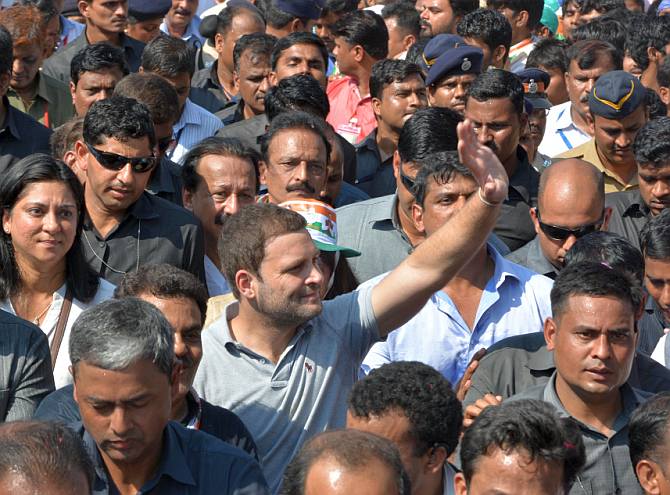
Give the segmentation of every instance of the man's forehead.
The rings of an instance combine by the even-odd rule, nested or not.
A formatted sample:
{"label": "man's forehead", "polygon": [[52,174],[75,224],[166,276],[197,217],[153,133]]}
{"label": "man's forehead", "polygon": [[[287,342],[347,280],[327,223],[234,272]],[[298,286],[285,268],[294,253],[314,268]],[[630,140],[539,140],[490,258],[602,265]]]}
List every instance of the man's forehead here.
{"label": "man's forehead", "polygon": [[279,59],[280,60],[287,58],[291,58],[302,57],[310,59],[317,58],[321,58],[318,48],[315,45],[307,43],[297,43],[287,48],[280,54]]}
{"label": "man's forehead", "polygon": [[670,179],[670,161],[659,165],[651,164],[644,164],[638,163],[638,172],[646,176],[660,177]]}

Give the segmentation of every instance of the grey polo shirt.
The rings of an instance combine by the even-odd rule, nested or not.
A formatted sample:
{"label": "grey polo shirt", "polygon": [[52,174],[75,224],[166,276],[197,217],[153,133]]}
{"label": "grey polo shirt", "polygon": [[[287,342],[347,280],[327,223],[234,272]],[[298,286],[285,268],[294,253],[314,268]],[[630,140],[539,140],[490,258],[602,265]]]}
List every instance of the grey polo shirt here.
{"label": "grey polo shirt", "polygon": [[[90,44],[86,36],[86,30],[84,30],[80,36],[66,45],[64,49],[60,50],[44,61],[42,69],[45,74],[69,84],[71,79],[70,74],[71,61],[77,53],[85,48]],[[123,49],[128,66],[131,72],[137,72],[140,65],[142,52],[144,48],[145,44],[122,33],[120,34],[121,48]]]}
{"label": "grey polo shirt", "polygon": [[639,190],[635,190],[623,191],[614,193],[606,194],[605,206],[613,208],[607,231],[621,235],[637,248],[640,249],[640,243],[639,236],[642,229],[651,216],[651,212],[642,199]]}
{"label": "grey polo shirt", "polygon": [[15,162],[33,153],[44,153],[51,154],[49,141],[52,131],[38,122],[30,116],[11,106],[6,96],[1,99],[7,113],[3,127],[0,131],[0,173]]}
{"label": "grey polo shirt", "polygon": [[276,365],[234,340],[230,333],[229,321],[239,313],[239,303],[234,301],[225,308],[225,315],[206,328],[202,335],[204,353],[194,381],[194,387],[201,397],[211,403],[229,409],[239,416],[250,431],[256,443],[266,479],[273,493],[278,491],[285,468],[306,441],[317,433],[333,428],[342,428],[345,424],[348,393],[356,380],[358,369],[369,348],[379,337],[371,301],[372,288],[368,287],[324,302],[322,313],[298,328]]}
{"label": "grey polo shirt", "polygon": [[[614,434],[609,438],[593,428],[573,418],[580,429],[586,452],[586,464],[568,494],[572,495],[628,495],[643,494],[630,460],[628,445],[628,423],[631,415],[635,408],[651,395],[635,389],[626,383],[621,388],[622,408],[612,427]],[[514,396],[509,400],[528,399],[537,399],[545,401],[554,406],[561,417],[571,417],[562,404],[555,390],[556,373],[554,373],[547,384],[535,387],[521,394]]]}
{"label": "grey polo shirt", "polygon": [[192,273],[204,282],[204,236],[198,221],[190,212],[161,198],[144,191],[139,200],[129,209],[125,218],[104,238],[96,231],[88,217],[84,222],[81,243],[84,258],[95,273],[116,285],[120,283],[125,273],[136,270],[137,266],[149,264],[167,263]]}
{"label": "grey polo shirt", "polygon": [[504,257],[512,262],[523,266],[535,272],[546,276],[554,280],[558,273],[558,269],[551,264],[546,258],[543,253],[541,247],[538,237],[536,236],[533,240]]}

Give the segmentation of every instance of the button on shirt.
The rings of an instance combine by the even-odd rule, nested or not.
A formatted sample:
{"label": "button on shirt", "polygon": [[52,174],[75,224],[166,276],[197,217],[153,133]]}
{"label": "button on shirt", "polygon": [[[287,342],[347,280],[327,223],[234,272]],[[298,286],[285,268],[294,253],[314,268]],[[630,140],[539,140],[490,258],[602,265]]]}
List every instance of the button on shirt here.
{"label": "button on shirt", "polygon": [[[139,495],[152,493],[164,495],[209,494],[217,493],[235,495],[267,495],[269,492],[258,463],[245,452],[207,434],[196,430],[187,429],[174,422],[169,422],[164,430],[161,457],[154,477],[144,484],[137,493]],[[119,493],[109,476],[94,440],[80,423],[71,426],[81,436],[95,468],[95,477],[92,495],[114,495]]]}
{"label": "button on shirt", "polygon": [[547,116],[544,137],[538,148],[539,152],[552,158],[564,152],[572,149],[590,140],[591,136],[580,129],[573,123],[570,110],[572,102],[568,101],[561,104],[553,106],[549,111]]}
{"label": "button on shirt", "polygon": [[189,150],[201,141],[214,135],[219,129],[223,128],[223,124],[215,115],[187,99],[183,110],[179,120],[173,125],[173,134],[175,141],[174,147],[168,151],[167,157],[175,163],[182,164],[183,158]]}
{"label": "button on shirt", "polygon": [[638,189],[635,190],[625,191],[605,195],[606,207],[611,207],[612,211],[608,225],[608,231],[622,236],[640,250],[640,243],[639,236],[642,229],[651,216],[651,212],[643,200]]}
{"label": "button on shirt", "polygon": [[[615,433],[609,438],[593,428],[573,418],[579,427],[586,452],[586,463],[583,470],[578,476],[569,493],[571,495],[629,495],[642,494],[643,492],[638,482],[630,460],[628,445],[628,423],[633,410],[651,395],[635,389],[627,383],[620,387],[622,400],[622,409],[611,428]],[[556,372],[547,383],[531,389],[510,399],[537,399],[545,401],[554,406],[561,417],[571,417],[570,413],[565,409],[555,390]]]}
{"label": "button on shirt", "polygon": [[396,180],[393,171],[393,154],[382,160],[381,154],[376,141],[376,128],[362,141],[355,146],[356,150],[356,178],[355,185],[371,197],[378,197],[393,194],[396,189]]}
{"label": "button on shirt", "polygon": [[204,282],[204,239],[202,231],[197,220],[190,212],[163,199],[144,192],[136,203],[130,207],[125,218],[104,238],[97,232],[89,219],[84,220],[81,244],[84,257],[89,265],[96,274],[118,285],[126,272],[135,271],[138,265],[166,263],[190,272]]}
{"label": "button on shirt", "polygon": [[37,86],[36,93],[31,101],[25,106],[24,101],[13,89],[9,88],[7,94],[11,105],[21,111],[29,115],[42,124],[49,128],[54,129],[70,120],[74,114],[74,108],[72,102],[72,97],[68,86],[64,83],[38,71],[36,75]]}
{"label": "button on shirt", "polygon": [[231,410],[242,419],[256,442],[264,473],[273,493],[278,491],[285,468],[307,440],[326,429],[343,427],[345,423],[348,394],[357,377],[357,371],[363,358],[374,341],[378,340],[378,329],[372,308],[371,287],[352,292],[324,302],[322,313],[298,328],[276,365],[233,339],[228,322],[238,314],[239,302],[233,302],[226,307],[225,314],[202,332],[204,352],[193,386],[206,401]]}
{"label": "button on shirt", "polygon": [[355,80],[349,76],[342,76],[329,81],[327,88],[327,93],[330,105],[330,111],[326,119],[328,123],[332,125],[335,131],[339,133],[339,127],[350,123],[352,119],[356,119],[356,125],[361,129],[355,142],[360,142],[375,129],[377,125],[372,106],[372,100],[370,96],[362,97],[359,91],[358,86]]}
{"label": "button on shirt", "polygon": [[34,153],[44,153],[51,154],[49,140],[53,132],[28,115],[11,106],[8,101],[7,97],[2,97],[2,104],[6,110],[6,118],[3,127],[0,131],[0,172],[5,171],[7,167],[24,157]]}
{"label": "button on shirt", "polygon": [[[465,322],[450,297],[443,291],[436,292],[416,316],[398,329],[390,333],[385,342],[376,343],[365,358],[361,367],[362,374],[368,374],[371,370],[390,362],[401,361],[420,361],[438,369],[452,384],[459,381],[473,356],[481,348],[487,348],[494,343],[509,336],[541,331],[545,319],[551,315],[550,293],[553,282],[547,278],[507,261],[489,245],[488,252],[495,265],[495,271],[482,292],[472,330]],[[375,286],[383,276],[367,282]]]}

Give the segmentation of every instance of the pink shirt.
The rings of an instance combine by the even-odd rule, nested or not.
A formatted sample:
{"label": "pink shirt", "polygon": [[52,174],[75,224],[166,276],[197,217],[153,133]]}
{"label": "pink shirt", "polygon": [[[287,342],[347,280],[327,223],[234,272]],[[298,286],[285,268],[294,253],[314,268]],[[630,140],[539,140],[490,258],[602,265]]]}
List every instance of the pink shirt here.
{"label": "pink shirt", "polygon": [[[330,111],[326,120],[342,136],[354,144],[362,140],[377,127],[370,96],[361,98],[357,83],[349,76],[342,76],[330,81],[327,88],[327,94],[330,105]],[[357,137],[346,130],[355,129],[359,130]]]}

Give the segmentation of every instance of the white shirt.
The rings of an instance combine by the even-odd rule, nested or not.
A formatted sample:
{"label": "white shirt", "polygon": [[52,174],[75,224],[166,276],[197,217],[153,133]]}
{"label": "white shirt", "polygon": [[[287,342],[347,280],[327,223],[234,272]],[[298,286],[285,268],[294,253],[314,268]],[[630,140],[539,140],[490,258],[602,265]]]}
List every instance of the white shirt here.
{"label": "white shirt", "polygon": [[206,282],[210,298],[211,297],[227,294],[231,292],[228,284],[225,278],[219,269],[211,260],[208,256],[204,256],[204,263]]}
{"label": "white shirt", "polygon": [[590,140],[591,136],[584,132],[573,123],[571,115],[571,101],[553,106],[549,111],[546,120],[546,126],[543,139],[538,148],[539,152],[549,157],[553,158]]}
{"label": "white shirt", "polygon": [[[69,349],[69,339],[72,326],[83,311],[113,297],[115,286],[101,278],[98,289],[92,300],[86,303],[74,298],[59,349],[54,369],[54,381],[57,389],[73,383],[72,376],[69,371],[70,362]],[[40,325],[40,327],[47,336],[50,346],[52,342],[66,291],[66,287],[64,283],[53,295],[52,303]],[[9,299],[0,301],[0,309],[16,315],[15,311]]]}
{"label": "white shirt", "polygon": [[456,495],[455,484],[455,476],[456,472],[454,469],[449,463],[445,461],[443,472],[443,495]]}
{"label": "white shirt", "polygon": [[213,15],[217,15],[226,7],[227,1],[222,1],[224,2],[218,3],[208,8],[201,13],[197,14],[199,15],[201,19],[203,19],[208,16]]}
{"label": "white shirt", "polygon": [[173,135],[176,143],[172,151],[168,150],[167,157],[174,162],[181,165],[184,157],[189,150],[205,138],[213,136],[223,125],[220,119],[210,112],[187,99],[180,118],[173,127]]}
{"label": "white shirt", "polygon": [[651,355],[651,358],[664,366],[668,367],[665,361],[665,342],[668,334],[664,334],[660,339]]}

